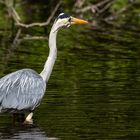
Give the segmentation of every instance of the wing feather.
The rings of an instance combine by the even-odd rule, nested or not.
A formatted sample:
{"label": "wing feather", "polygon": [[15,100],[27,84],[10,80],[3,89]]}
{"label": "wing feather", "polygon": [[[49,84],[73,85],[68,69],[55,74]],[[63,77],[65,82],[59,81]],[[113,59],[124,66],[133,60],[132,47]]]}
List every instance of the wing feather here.
{"label": "wing feather", "polygon": [[41,76],[34,71],[30,69],[24,69],[17,71],[7,75],[0,79],[0,106],[1,110],[11,109],[20,110],[33,110],[40,102],[45,92],[46,86],[46,85]]}

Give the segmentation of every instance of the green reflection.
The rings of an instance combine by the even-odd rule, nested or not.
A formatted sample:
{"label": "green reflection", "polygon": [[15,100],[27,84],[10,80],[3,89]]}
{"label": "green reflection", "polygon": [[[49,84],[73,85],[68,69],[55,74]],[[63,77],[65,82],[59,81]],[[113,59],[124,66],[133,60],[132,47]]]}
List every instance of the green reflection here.
{"label": "green reflection", "polygon": [[[136,18],[131,21],[131,25],[125,24],[120,26],[120,28],[115,26],[103,25],[99,28],[95,29],[92,27],[73,27],[69,30],[65,29],[59,32],[58,39],[58,58],[55,64],[53,72],[49,81],[46,93],[40,105],[36,110],[34,119],[36,124],[49,136],[69,140],[86,140],[101,139],[110,140],[121,139],[126,140],[139,139],[140,133],[140,110],[139,112],[140,104],[139,105],[140,98],[139,91],[140,93],[140,51],[139,28],[134,25],[139,25]],[[0,34],[2,37],[0,46],[0,75],[2,76],[22,68],[31,68],[39,72],[42,70],[45,60],[48,55],[48,41],[30,41],[23,42],[13,51],[9,51],[11,46],[8,39],[4,37],[9,34],[6,32]],[[12,119],[11,115],[5,114],[0,114],[0,130],[11,125]],[[129,17],[132,17],[131,13]],[[129,18],[125,20],[129,21]]]}

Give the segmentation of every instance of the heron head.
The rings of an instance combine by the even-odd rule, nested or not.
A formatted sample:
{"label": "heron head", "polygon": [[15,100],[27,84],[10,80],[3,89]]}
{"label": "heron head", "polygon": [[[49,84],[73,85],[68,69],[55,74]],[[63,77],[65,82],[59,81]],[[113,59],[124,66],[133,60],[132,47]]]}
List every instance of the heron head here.
{"label": "heron head", "polygon": [[75,18],[67,14],[63,13],[62,13],[60,14],[59,15],[56,19],[54,24],[55,26],[55,30],[56,32],[59,28],[64,27],[69,27],[73,24],[86,24],[89,22],[81,19]]}

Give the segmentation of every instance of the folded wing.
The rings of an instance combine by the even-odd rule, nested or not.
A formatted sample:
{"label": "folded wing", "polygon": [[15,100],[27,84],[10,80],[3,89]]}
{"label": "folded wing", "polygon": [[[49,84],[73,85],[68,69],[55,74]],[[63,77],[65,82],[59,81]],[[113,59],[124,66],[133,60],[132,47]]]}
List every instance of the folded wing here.
{"label": "folded wing", "polygon": [[30,69],[23,69],[18,71],[17,71],[7,75],[0,79],[0,109],[1,111],[16,110],[18,111],[23,110],[34,110],[34,109],[40,102],[45,92],[46,86],[46,85],[42,78],[39,74],[34,71]]}

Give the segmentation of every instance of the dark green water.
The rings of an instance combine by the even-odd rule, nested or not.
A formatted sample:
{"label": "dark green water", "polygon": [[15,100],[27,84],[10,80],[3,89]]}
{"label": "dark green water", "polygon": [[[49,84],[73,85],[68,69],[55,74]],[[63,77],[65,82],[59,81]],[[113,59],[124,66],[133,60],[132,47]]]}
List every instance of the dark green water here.
{"label": "dark green water", "polygon": [[[70,29],[65,29],[59,32],[58,39],[58,57],[50,79],[48,84],[47,91],[40,106],[36,110],[34,116],[34,122],[35,126],[14,126],[12,123],[12,115],[6,114],[0,114],[0,139],[5,140],[29,139],[32,140],[55,140],[53,139],[69,140],[136,140],[140,139],[140,38],[140,29],[134,26],[125,26],[121,28],[106,26],[100,28],[96,28],[90,27],[90,28],[74,27]],[[21,43],[14,52],[9,50],[11,46],[8,46],[6,38],[2,38],[1,41],[0,59],[1,77],[11,72],[24,68],[31,68],[39,72],[41,71],[48,54],[48,48],[47,41],[30,41]],[[79,28],[79,31],[75,30]]]}

